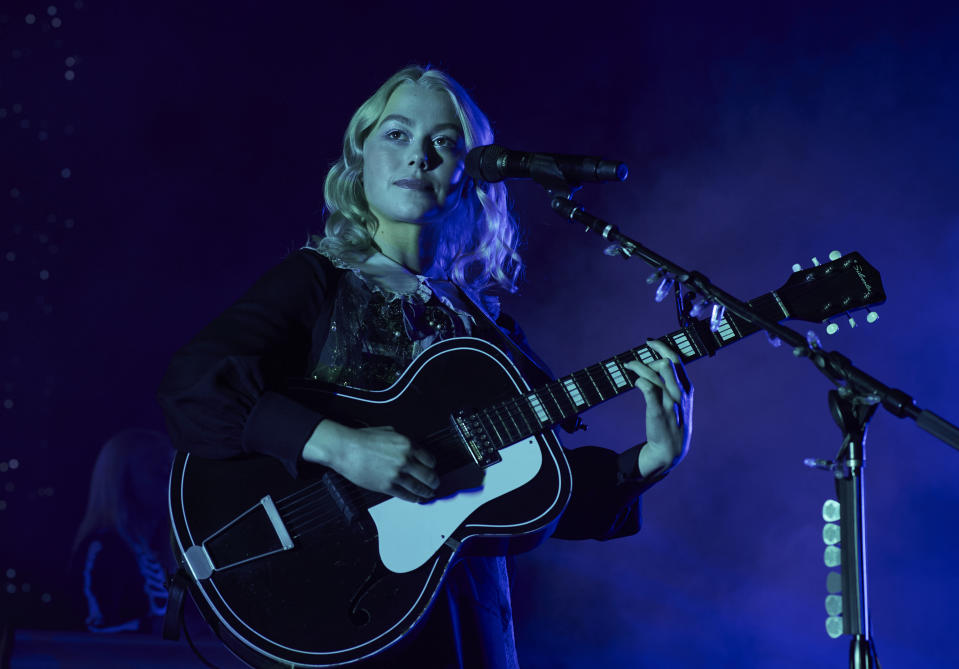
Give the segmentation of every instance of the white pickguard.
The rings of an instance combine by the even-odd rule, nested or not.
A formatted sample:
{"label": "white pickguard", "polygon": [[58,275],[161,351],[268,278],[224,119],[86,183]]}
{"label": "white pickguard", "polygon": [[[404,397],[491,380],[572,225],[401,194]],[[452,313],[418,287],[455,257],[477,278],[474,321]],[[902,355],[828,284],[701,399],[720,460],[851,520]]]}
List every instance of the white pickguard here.
{"label": "white pickguard", "polygon": [[532,437],[499,450],[502,461],[486,468],[482,486],[425,504],[419,504],[393,498],[368,509],[378,530],[380,557],[385,567],[396,573],[406,573],[423,565],[469,515],[483,504],[518,488],[534,478],[542,463],[542,454],[536,440]]}

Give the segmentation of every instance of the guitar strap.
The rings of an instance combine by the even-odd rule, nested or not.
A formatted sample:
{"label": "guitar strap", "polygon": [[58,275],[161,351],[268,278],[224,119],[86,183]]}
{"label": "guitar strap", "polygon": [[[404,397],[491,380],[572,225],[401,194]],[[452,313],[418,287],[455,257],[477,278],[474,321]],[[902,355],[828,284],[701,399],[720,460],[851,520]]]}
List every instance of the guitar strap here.
{"label": "guitar strap", "polygon": [[183,623],[183,600],[189,585],[189,580],[183,567],[179,567],[175,573],[170,577],[167,584],[168,594],[167,605],[162,624],[162,639],[175,641],[179,639],[179,631]]}

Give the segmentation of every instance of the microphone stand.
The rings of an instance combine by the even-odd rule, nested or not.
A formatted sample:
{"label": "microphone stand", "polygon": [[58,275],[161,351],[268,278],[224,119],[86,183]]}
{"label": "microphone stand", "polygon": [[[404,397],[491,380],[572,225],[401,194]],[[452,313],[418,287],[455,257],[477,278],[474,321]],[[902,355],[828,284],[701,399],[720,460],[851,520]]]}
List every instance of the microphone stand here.
{"label": "microphone stand", "polygon": [[768,333],[770,337],[790,344],[795,356],[809,359],[837,387],[829,391],[829,401],[834,420],[844,433],[843,443],[835,462],[809,460],[806,464],[834,471],[841,510],[840,519],[843,634],[852,635],[849,666],[854,669],[873,669],[879,666],[870,630],[865,556],[864,507],[862,468],[864,463],[867,425],[879,404],[896,417],[913,419],[917,425],[948,445],[959,450],[959,428],[929,410],[920,409],[912,398],[903,391],[889,387],[854,366],[848,358],[836,351],[825,351],[812,330],[806,338],[791,329],[762,317],[746,304],[714,285],[702,273],[687,270],[621,233],[617,227],[589,213],[570,197],[579,185],[566,182],[559,171],[548,167],[533,171],[532,178],[547,189],[552,210],[569,221],[580,224],[611,242],[613,253],[626,259],[637,257],[656,269],[649,282],[661,281],[657,297],[665,294],[674,283],[683,285],[703,303],[712,305],[711,328],[717,331],[726,311]]}

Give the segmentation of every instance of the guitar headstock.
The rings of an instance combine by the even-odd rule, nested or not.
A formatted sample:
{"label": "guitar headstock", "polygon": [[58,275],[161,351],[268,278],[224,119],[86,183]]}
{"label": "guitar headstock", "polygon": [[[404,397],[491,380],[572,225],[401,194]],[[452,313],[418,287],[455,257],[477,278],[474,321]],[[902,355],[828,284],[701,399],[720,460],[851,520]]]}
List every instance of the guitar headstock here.
{"label": "guitar headstock", "polygon": [[[834,250],[830,255],[831,261],[820,265],[814,257],[814,266],[804,269],[794,265],[794,272],[782,287],[775,291],[792,318],[813,322],[824,322],[836,316],[883,303],[886,298],[879,273],[857,251],[842,256]],[[832,335],[839,327],[833,322],[826,330]],[[866,321],[873,322],[876,318],[875,313],[871,311]],[[850,324],[854,326],[855,322],[850,316]]]}

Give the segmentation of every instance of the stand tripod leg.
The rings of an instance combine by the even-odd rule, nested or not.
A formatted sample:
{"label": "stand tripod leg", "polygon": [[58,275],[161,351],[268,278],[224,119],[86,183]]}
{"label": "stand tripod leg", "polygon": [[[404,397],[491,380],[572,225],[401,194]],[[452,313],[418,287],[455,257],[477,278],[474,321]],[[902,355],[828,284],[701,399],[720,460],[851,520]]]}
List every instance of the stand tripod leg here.
{"label": "stand tripod leg", "polygon": [[879,669],[879,665],[874,645],[871,639],[861,634],[857,634],[853,636],[850,645],[850,660],[849,665],[851,669]]}

